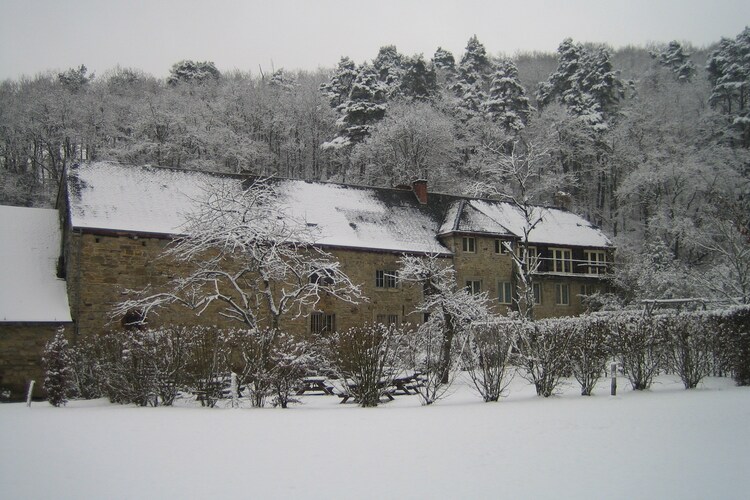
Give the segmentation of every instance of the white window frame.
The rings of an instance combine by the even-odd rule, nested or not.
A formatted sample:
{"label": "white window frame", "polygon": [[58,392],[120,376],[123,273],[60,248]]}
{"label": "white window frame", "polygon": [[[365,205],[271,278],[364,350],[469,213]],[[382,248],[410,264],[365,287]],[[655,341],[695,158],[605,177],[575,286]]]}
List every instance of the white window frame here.
{"label": "white window frame", "polygon": [[538,282],[532,282],[532,290],[534,298],[534,305],[538,305],[542,304],[542,284]]}
{"label": "white window frame", "polygon": [[482,287],[482,281],[479,279],[465,279],[465,287],[469,292],[469,293],[473,295],[477,295],[481,293]]}
{"label": "white window frame", "polygon": [[605,251],[601,250],[585,250],[584,252],[588,266],[587,270],[588,274],[593,274],[597,275],[601,274],[605,274],[606,270],[607,256]]}
{"label": "white window frame", "polygon": [[560,306],[570,306],[570,285],[567,283],[555,283],[555,305]]}
{"label": "white window frame", "polygon": [[397,272],[395,270],[381,269],[376,270],[375,283],[375,287],[378,289],[393,289],[398,288]]}
{"label": "white window frame", "polygon": [[573,272],[572,263],[572,249],[566,248],[549,248],[552,255],[551,259],[553,264],[553,272],[569,274]]}
{"label": "white window frame", "polygon": [[505,255],[509,253],[507,246],[506,248],[506,243],[511,246],[511,252],[512,250],[512,242],[506,240],[500,239],[495,239],[495,254],[501,255]]}
{"label": "white window frame", "polygon": [[498,281],[497,287],[498,295],[498,300],[500,304],[509,305],[513,304],[513,287],[511,282]]}
{"label": "white window frame", "polygon": [[476,238],[471,236],[462,236],[462,248],[463,252],[468,253],[476,253]]}

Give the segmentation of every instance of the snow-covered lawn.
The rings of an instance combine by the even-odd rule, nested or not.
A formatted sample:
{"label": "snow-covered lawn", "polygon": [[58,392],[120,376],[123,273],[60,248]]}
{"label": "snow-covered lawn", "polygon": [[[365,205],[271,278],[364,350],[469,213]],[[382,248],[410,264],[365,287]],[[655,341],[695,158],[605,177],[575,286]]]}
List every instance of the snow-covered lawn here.
{"label": "snow-covered lawn", "polygon": [[677,378],[661,377],[650,392],[634,393],[621,378],[619,396],[609,397],[608,381],[603,381],[592,398],[578,396],[573,383],[552,399],[536,398],[530,385],[518,378],[512,383],[510,396],[499,403],[485,404],[463,383],[458,382],[453,395],[431,407],[421,407],[416,396],[398,396],[395,401],[372,410],[341,404],[335,396],[303,396],[303,403],[290,409],[207,409],[191,407],[141,408],[113,405],[104,400],[72,402],[65,408],[52,408],[45,403],[0,405],[0,497],[9,499],[230,498],[472,498],[710,499],[749,498],[750,490],[750,388],[735,387],[730,379],[708,378],[698,390],[685,391]]}

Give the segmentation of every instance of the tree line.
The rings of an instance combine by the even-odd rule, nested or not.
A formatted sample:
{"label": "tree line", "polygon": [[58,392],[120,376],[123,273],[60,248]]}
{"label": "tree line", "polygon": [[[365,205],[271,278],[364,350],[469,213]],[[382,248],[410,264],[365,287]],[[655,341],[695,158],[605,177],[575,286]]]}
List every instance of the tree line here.
{"label": "tree line", "polygon": [[431,58],[400,54],[395,46],[383,46],[372,60],[358,64],[344,56],[335,68],[311,72],[278,70],[266,75],[236,71],[221,73],[211,61],[180,61],[162,81],[133,68],[117,68],[95,77],[84,66],[0,83],[0,203],[50,207],[55,199],[64,167],[74,162],[100,159],[183,168],[388,186],[425,178],[433,191],[500,197],[519,196],[518,185],[503,166],[511,160],[524,166],[530,180],[522,195],[532,203],[558,204],[560,200],[614,237],[622,267],[615,282],[624,300],[689,296],[718,297],[747,303],[750,292],[748,233],[750,206],[750,116],[748,112],[750,29],[702,50],[678,43],[618,49],[563,39],[556,53],[520,53],[513,57],[492,56],[474,35],[459,58],[439,47]]}

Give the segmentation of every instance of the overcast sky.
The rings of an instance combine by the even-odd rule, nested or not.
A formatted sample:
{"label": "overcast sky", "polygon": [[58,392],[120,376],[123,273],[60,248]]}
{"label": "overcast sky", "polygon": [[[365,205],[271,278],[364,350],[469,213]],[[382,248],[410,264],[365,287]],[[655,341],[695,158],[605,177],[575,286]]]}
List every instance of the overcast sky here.
{"label": "overcast sky", "polygon": [[422,53],[429,59],[439,45],[453,52],[459,59],[469,37],[475,34],[493,56],[531,50],[554,52],[562,39],[570,37],[576,41],[606,43],[616,48],[629,44],[644,45],[650,42],[687,41],[699,47],[739,34],[750,21],[750,0],[510,0],[432,0],[244,0],[0,0],[0,79],[34,75],[45,70],[59,70],[83,64],[98,74],[116,66],[137,68],[159,77],[166,76],[172,64],[182,59],[212,60],[222,72],[235,68],[256,73],[259,68],[311,69],[334,66],[343,54],[360,63],[373,58],[381,45],[394,44],[404,54]]}

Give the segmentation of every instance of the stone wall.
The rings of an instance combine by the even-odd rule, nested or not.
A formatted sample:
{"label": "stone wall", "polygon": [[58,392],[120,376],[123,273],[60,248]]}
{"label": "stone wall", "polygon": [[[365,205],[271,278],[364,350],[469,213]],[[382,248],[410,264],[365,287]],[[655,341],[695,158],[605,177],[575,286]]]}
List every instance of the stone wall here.
{"label": "stone wall", "polygon": [[[175,263],[160,256],[170,240],[155,238],[136,238],[125,235],[102,235],[74,233],[71,237],[67,257],[69,297],[77,334],[90,335],[121,328],[119,322],[111,318],[113,306],[125,298],[124,290],[140,290],[150,286],[153,291],[159,291],[174,277],[188,272],[187,265]],[[355,284],[360,285],[367,299],[357,304],[350,304],[329,296],[323,296],[315,310],[336,316],[336,328],[340,330],[375,321],[378,315],[397,315],[399,322],[420,323],[422,318],[412,312],[421,297],[421,289],[410,285],[400,285],[395,288],[377,288],[375,282],[377,270],[394,271],[398,269],[398,254],[350,250],[331,250],[331,254],[341,262],[343,270]],[[208,311],[199,317],[186,308],[176,306],[159,311],[159,315],[148,318],[150,326],[172,324],[241,327],[239,323],[224,319],[217,315],[218,307]],[[293,313],[281,319],[281,327],[292,332],[301,333],[310,332],[310,317],[298,317]]]}
{"label": "stone wall", "polygon": [[11,400],[22,400],[26,397],[26,393],[30,379],[35,381],[34,397],[42,397],[44,377],[41,361],[45,344],[55,335],[58,328],[67,326],[65,324],[45,323],[0,323],[0,391],[9,391]]}
{"label": "stone wall", "polygon": [[[120,328],[119,322],[111,319],[112,307],[125,298],[124,289],[140,290],[150,286],[153,291],[159,291],[171,278],[188,272],[187,265],[175,263],[160,256],[170,240],[122,235],[104,235],[73,233],[67,246],[68,282],[71,307],[78,334],[89,335]],[[376,271],[397,271],[400,254],[346,249],[328,250],[341,263],[342,269],[354,283],[360,285],[367,300],[352,304],[324,295],[315,310],[335,316],[336,329],[341,330],[377,320],[379,315],[397,317],[399,322],[421,323],[422,317],[413,311],[421,299],[421,288],[399,282],[396,287],[376,287]],[[443,239],[443,243],[454,252],[453,262],[459,285],[464,286],[468,280],[478,280],[481,284],[481,291],[487,293],[497,314],[506,314],[511,306],[498,302],[498,288],[501,283],[511,282],[515,292],[515,280],[511,255],[495,252],[495,238],[476,236],[474,252],[462,250],[462,235],[452,235]],[[552,276],[541,274],[534,279],[541,284],[541,304],[535,305],[535,318],[583,314],[586,309],[580,294],[582,285],[600,286],[599,280],[577,276]],[[207,311],[200,317],[183,307],[175,306],[149,318],[150,325],[157,326],[166,324],[241,327],[239,323],[225,320],[218,315],[218,307]],[[294,333],[308,333],[311,328],[309,310],[301,317],[289,314],[281,319],[281,327]],[[569,292],[569,305],[556,305],[555,284],[567,284]]]}

